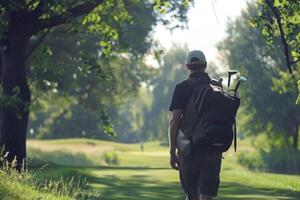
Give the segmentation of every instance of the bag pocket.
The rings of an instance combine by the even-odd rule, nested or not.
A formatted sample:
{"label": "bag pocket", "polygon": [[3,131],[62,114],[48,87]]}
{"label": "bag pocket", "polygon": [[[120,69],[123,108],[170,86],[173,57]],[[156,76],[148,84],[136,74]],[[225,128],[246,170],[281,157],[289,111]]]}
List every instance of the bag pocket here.
{"label": "bag pocket", "polygon": [[195,148],[200,148],[206,150],[211,150],[217,152],[224,152],[228,150],[232,143],[233,137],[233,133],[232,126],[229,122],[228,124],[219,124],[209,125],[204,127],[200,127],[196,130],[195,131],[192,138],[193,144],[194,147],[195,145]]}

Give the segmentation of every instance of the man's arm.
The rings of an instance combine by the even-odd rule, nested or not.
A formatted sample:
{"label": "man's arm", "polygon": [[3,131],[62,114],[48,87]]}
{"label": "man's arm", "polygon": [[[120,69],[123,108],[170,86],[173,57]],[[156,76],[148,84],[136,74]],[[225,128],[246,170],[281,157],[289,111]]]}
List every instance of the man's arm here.
{"label": "man's arm", "polygon": [[170,118],[169,127],[169,136],[170,152],[170,156],[171,156],[170,160],[170,164],[173,169],[178,169],[178,161],[176,153],[176,137],[179,126],[180,121],[183,111],[182,113],[182,110],[175,109],[177,110],[173,110]]}

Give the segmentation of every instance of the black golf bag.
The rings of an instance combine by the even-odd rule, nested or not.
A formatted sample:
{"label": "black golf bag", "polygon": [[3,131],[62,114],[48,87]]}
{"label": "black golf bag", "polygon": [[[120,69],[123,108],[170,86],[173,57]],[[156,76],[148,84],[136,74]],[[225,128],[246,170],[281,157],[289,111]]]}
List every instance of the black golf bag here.
{"label": "black golf bag", "polygon": [[234,137],[236,142],[235,123],[235,117],[240,104],[240,99],[234,96],[228,95],[220,86],[215,84],[211,80],[202,78],[198,79],[189,78],[188,82],[193,85],[194,90],[185,110],[180,125],[180,129],[191,143],[191,149],[201,149],[201,151],[216,152],[226,152],[230,147]]}

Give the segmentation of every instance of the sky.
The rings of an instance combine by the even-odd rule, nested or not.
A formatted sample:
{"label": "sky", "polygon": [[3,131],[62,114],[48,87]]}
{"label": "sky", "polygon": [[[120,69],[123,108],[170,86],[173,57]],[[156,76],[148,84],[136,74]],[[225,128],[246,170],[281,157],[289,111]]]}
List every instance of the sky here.
{"label": "sky", "polygon": [[188,16],[189,21],[188,24],[188,29],[185,30],[177,29],[171,33],[169,30],[160,25],[156,27],[153,35],[154,39],[159,41],[162,46],[166,49],[170,49],[174,43],[183,45],[186,44],[190,50],[198,49],[203,51],[206,56],[207,62],[212,61],[216,62],[217,54],[216,46],[217,42],[221,40],[225,37],[226,21],[230,18],[234,18],[239,15],[242,9],[246,7],[247,0],[195,0],[195,6],[189,9]]}

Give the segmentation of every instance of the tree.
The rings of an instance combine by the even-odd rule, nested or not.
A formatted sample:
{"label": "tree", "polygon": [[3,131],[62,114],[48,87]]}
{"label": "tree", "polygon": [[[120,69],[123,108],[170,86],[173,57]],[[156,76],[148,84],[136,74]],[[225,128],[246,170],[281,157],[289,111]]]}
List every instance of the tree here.
{"label": "tree", "polygon": [[[100,0],[88,0],[84,1],[70,0],[59,1],[37,0],[5,0],[0,2],[0,26],[1,66],[1,84],[3,91],[3,97],[8,98],[10,103],[13,96],[17,99],[13,105],[3,104],[2,109],[1,140],[0,145],[4,152],[8,152],[7,160],[10,164],[16,157],[16,168],[20,171],[23,161],[26,156],[26,132],[28,124],[29,107],[31,98],[30,90],[27,79],[26,59],[31,55],[43,40],[46,34],[65,25],[64,31],[76,32],[78,27],[85,25],[91,33],[102,36],[98,43],[102,46],[102,53],[108,53],[119,39],[118,29],[112,28],[113,24],[130,23],[130,18],[125,6],[135,1],[120,1],[112,0],[108,1]],[[164,11],[175,12],[180,19],[185,17],[185,6],[175,1],[158,1],[156,6],[163,11],[163,7],[170,7]],[[146,3],[151,9],[155,6],[148,2]]]}
{"label": "tree", "polygon": [[[257,15],[259,11],[258,7],[249,4],[246,10],[242,12],[242,16],[227,24],[227,37],[220,43],[218,47],[224,57],[224,59],[231,69],[238,69],[248,77],[249,83],[240,91],[241,99],[243,100],[244,114],[248,116],[248,121],[244,125],[244,130],[250,134],[267,133],[270,143],[284,137],[283,146],[297,150],[298,146],[298,140],[300,120],[299,118],[300,110],[294,103],[296,98],[296,91],[295,84],[290,81],[289,74],[284,72],[284,68],[285,57],[281,51],[282,44],[279,37],[273,39],[273,47],[275,48],[270,49],[267,44],[268,42],[261,33],[262,29],[258,28],[251,28],[249,24],[250,19]],[[295,78],[299,76],[299,71],[294,71]],[[292,138],[292,143],[290,143],[290,138]]]}
{"label": "tree", "polygon": [[[298,79],[293,75],[293,71],[297,71],[297,68],[299,68],[300,54],[300,34],[299,32],[300,18],[299,14],[300,10],[300,6],[297,1],[289,0],[259,0],[258,2],[261,12],[254,16],[252,22],[252,26],[257,27],[261,27],[262,34],[266,37],[267,41],[267,46],[270,48],[274,48],[274,40],[280,39],[282,52],[285,57],[285,64],[283,62],[282,65],[285,65],[289,72],[296,81]],[[300,91],[299,93],[298,99],[300,99]],[[300,80],[298,80],[298,84],[300,85]]]}

